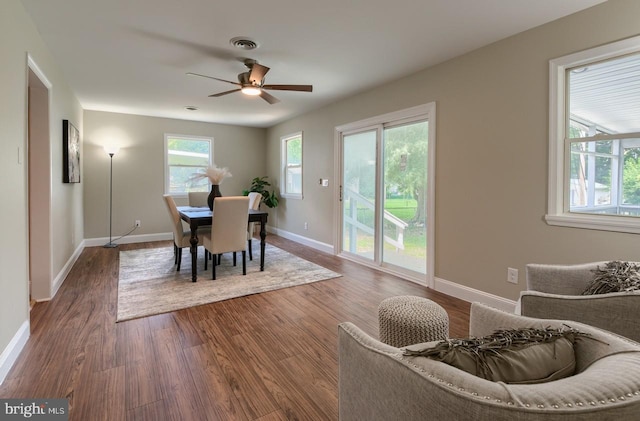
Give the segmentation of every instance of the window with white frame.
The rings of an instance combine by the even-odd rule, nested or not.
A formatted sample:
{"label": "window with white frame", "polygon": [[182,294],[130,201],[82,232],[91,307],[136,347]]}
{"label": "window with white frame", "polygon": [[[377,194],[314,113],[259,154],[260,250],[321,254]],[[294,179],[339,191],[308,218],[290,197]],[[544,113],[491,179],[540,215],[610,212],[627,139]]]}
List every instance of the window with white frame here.
{"label": "window with white frame", "polygon": [[595,229],[629,232],[640,232],[640,141],[640,36],[555,59],[550,62],[550,130],[549,207],[546,219],[549,224]]}
{"label": "window with white frame", "polygon": [[212,163],[213,138],[171,134],[165,134],[164,139],[165,183],[165,194],[179,195],[185,195],[189,192],[204,191],[209,191],[210,187],[207,179],[194,179],[193,175],[208,167]]}
{"label": "window with white frame", "polygon": [[281,192],[282,196],[292,198],[302,198],[303,191],[302,187],[303,171],[302,146],[303,148],[302,131],[294,134],[283,136],[281,140],[282,159],[283,173],[281,187]]}

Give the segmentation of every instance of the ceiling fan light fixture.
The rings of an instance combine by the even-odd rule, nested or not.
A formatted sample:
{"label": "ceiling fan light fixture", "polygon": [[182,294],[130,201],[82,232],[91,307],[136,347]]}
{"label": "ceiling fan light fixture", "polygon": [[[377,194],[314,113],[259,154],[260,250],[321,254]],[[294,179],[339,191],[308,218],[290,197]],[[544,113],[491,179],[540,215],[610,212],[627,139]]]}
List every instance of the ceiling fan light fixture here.
{"label": "ceiling fan light fixture", "polygon": [[255,96],[260,95],[261,93],[261,89],[257,87],[253,86],[244,86],[243,88],[242,86],[241,92],[246,95]]}

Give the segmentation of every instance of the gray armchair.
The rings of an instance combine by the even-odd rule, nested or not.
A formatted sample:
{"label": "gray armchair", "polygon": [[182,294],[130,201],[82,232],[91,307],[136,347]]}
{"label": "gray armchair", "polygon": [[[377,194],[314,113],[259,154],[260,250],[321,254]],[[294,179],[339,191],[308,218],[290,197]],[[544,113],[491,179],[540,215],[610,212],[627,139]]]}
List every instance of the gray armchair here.
{"label": "gray armchair", "polygon": [[483,337],[497,329],[559,327],[566,323],[581,331],[592,335],[595,340],[575,341],[576,374],[563,379],[540,384],[514,385],[486,380],[438,361],[423,357],[404,357],[402,350],[385,344],[369,336],[350,322],[339,324],[339,413],[341,421],[364,420],[373,421],[404,420],[508,421],[567,420],[578,421],[627,420],[638,419],[640,412],[640,344],[602,330],[575,322],[534,319],[512,314],[475,303],[471,306],[470,335]]}
{"label": "gray armchair", "polygon": [[521,292],[520,301],[521,314],[530,317],[546,319],[560,319],[573,320],[601,328],[640,342],[640,292],[624,292],[593,295],[581,295],[594,277],[592,270],[604,266],[606,261],[572,265],[559,265],[527,264],[526,269],[527,290]]}

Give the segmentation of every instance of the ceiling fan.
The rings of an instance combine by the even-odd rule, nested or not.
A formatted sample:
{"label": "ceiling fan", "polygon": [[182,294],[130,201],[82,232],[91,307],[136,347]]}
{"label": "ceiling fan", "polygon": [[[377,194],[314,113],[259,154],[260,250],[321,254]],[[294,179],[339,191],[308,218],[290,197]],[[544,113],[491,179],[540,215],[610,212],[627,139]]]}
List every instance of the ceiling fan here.
{"label": "ceiling fan", "polygon": [[304,92],[312,92],[312,85],[269,84],[264,84],[264,78],[270,68],[259,64],[256,60],[250,59],[245,59],[244,63],[248,71],[238,74],[238,82],[234,82],[227,80],[205,75],[189,72],[188,71],[187,75],[199,76],[224,82],[238,86],[238,88],[231,90],[210,95],[208,97],[218,97],[240,91],[246,95],[259,96],[270,104],[274,104],[281,101],[266,91],[267,90],[299,91]]}

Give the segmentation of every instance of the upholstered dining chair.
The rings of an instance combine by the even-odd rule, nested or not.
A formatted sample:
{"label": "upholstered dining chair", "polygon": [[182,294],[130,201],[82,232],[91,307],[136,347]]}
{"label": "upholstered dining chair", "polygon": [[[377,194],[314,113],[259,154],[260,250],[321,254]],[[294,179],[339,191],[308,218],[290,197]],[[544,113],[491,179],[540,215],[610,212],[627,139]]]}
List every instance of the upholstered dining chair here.
{"label": "upholstered dining chair", "polygon": [[[262,199],[262,194],[255,192],[251,192],[248,194],[249,200],[249,210],[258,210]],[[247,230],[247,238],[249,255],[249,259],[252,260],[252,242],[255,226],[255,222],[249,222]]]}
{"label": "upholstered dining chair", "polygon": [[[211,229],[203,234],[203,244],[207,252],[214,256],[228,252],[234,252],[234,265],[235,263],[235,253],[241,251],[242,255],[243,275],[246,275],[246,256],[247,224],[249,204],[249,197],[245,196],[227,196],[225,197],[217,197],[213,203],[213,215]],[[214,258],[212,262],[212,279],[216,280],[216,268],[218,259]],[[205,269],[207,262],[207,257],[205,257]]]}
{"label": "upholstered dining chair", "polygon": [[[171,195],[165,194],[163,197],[171,219],[174,242],[174,251],[175,263],[177,267],[176,271],[180,271],[182,255],[182,249],[186,247],[190,247],[190,243],[191,233],[190,228],[185,225],[181,219],[175,202]],[[203,231],[199,229],[198,234],[199,238],[202,235]]]}
{"label": "upholstered dining chair", "polygon": [[208,207],[207,200],[209,193],[210,192],[189,192],[188,195],[189,206],[192,207]]}

